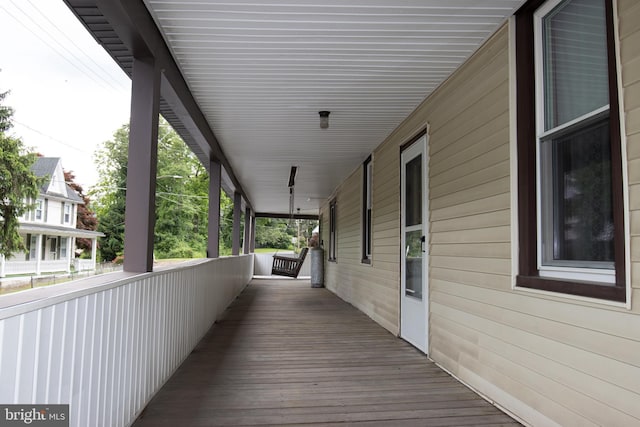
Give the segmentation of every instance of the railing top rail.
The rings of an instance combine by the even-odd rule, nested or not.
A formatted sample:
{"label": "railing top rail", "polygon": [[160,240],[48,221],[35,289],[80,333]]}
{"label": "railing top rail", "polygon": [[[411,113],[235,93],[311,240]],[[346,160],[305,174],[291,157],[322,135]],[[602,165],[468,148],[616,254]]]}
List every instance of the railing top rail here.
{"label": "railing top rail", "polygon": [[56,285],[35,288],[0,296],[0,319],[4,319],[88,295],[104,291],[148,278],[174,273],[215,262],[231,262],[236,259],[254,255],[252,254],[229,257],[222,257],[214,259],[197,259],[167,266],[161,266],[152,272],[145,273],[113,272],[79,279]]}

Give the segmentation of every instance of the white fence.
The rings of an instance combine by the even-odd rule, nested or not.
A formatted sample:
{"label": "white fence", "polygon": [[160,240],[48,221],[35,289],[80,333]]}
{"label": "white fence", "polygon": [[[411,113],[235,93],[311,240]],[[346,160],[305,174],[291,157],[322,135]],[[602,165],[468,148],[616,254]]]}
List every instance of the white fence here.
{"label": "white fence", "polygon": [[89,259],[84,259],[76,258],[72,260],[72,264],[76,272],[91,270],[95,269],[96,264],[95,260]]}
{"label": "white fence", "polygon": [[248,283],[253,275],[253,255],[209,260],[200,260],[189,265],[147,274],[112,273],[50,287],[31,290],[0,297],[0,402],[7,404],[70,404],[70,426],[129,426],[152,397],[187,356],[223,311]]}
{"label": "white fence", "polygon": [[[5,275],[24,274],[36,274],[36,261],[5,261]],[[42,260],[40,266],[40,270],[42,273],[51,272],[58,272],[62,271],[66,272],[68,268],[67,259],[61,260]]]}
{"label": "white fence", "polygon": [[[267,276],[271,275],[271,271],[273,260],[273,256],[275,253],[255,253],[255,259],[254,274],[257,276]],[[310,257],[311,256],[307,255],[299,273],[299,277],[310,277]],[[280,251],[276,253],[279,254],[278,255],[295,257],[296,255],[291,251]]]}

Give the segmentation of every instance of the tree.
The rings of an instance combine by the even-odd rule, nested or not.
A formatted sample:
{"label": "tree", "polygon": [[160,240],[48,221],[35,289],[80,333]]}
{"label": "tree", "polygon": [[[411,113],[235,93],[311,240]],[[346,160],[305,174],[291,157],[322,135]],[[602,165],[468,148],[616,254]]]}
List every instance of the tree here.
{"label": "tree", "polygon": [[[208,218],[208,176],[203,166],[178,135],[162,117],[159,124],[158,141],[158,160],[156,190],[156,214],[154,244],[154,253],[157,258],[176,257],[184,258],[200,256],[204,257],[206,250]],[[122,126],[114,135],[113,139],[104,143],[95,156],[99,174],[99,181],[92,194],[96,196],[96,210],[99,221],[98,230],[106,234],[100,245],[100,253],[103,260],[112,260],[124,252],[124,224],[129,126]]]}
{"label": "tree", "polygon": [[158,143],[158,161],[156,191],[156,217],[154,247],[156,258],[181,258],[204,257],[206,252],[208,217],[208,175],[204,167],[180,137],[162,117],[159,124]]}
{"label": "tree", "polygon": [[20,139],[11,136],[6,133],[12,126],[13,109],[1,104],[9,92],[0,93],[0,254],[8,258],[17,252],[25,250],[24,243],[18,232],[19,224],[19,218],[33,206],[27,202],[37,197],[42,180],[34,175],[31,168],[37,156],[27,150]]}
{"label": "tree", "polygon": [[289,233],[288,228],[288,220],[284,219],[264,218],[257,218],[256,221],[255,239],[257,248],[266,248],[287,249],[291,248],[292,237]]}
{"label": "tree", "polygon": [[96,213],[99,220],[98,231],[104,233],[105,237],[101,239],[99,246],[101,260],[110,261],[123,254],[124,246],[124,221],[125,205],[129,126],[125,125],[115,132],[112,139],[103,143],[102,147],[95,152],[95,161],[99,175],[99,181],[91,193],[96,199]]}
{"label": "tree", "polygon": [[[72,171],[64,171],[65,182],[73,189],[74,189],[83,200],[85,204],[79,204],[77,208],[77,229],[95,231],[98,225],[96,215],[90,208],[90,200],[89,196],[84,194],[82,186],[81,186],[75,182],[75,176]],[[87,251],[91,251],[92,245],[92,240],[84,238],[76,238],[76,246],[80,249]]]}

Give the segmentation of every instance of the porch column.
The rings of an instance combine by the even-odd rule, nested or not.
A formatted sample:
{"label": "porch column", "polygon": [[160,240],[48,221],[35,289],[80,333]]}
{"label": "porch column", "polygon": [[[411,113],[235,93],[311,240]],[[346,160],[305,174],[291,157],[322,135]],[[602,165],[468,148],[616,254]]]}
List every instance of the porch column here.
{"label": "porch column", "polygon": [[72,259],[72,255],[75,251],[75,237],[67,237],[67,273],[71,273],[71,264],[73,258],[74,260],[74,256]]}
{"label": "porch column", "polygon": [[218,258],[219,256],[220,213],[220,202],[221,180],[221,162],[214,160],[210,160],[209,187],[208,225],[207,258]]}
{"label": "porch column", "polygon": [[96,268],[97,248],[97,238],[95,237],[93,238],[92,239],[91,256],[92,266],[92,270],[95,270]]}
{"label": "porch column", "polygon": [[234,196],[234,207],[233,218],[232,241],[232,255],[235,256],[239,255],[240,251],[240,230],[241,208],[241,194],[235,191]]}
{"label": "porch column", "polygon": [[250,249],[250,253],[254,253],[255,251],[255,247],[256,233],[255,235],[256,227],[256,219],[255,215],[251,215],[251,230]]}
{"label": "porch column", "polygon": [[5,256],[1,254],[0,255],[0,278],[5,277]]}
{"label": "porch column", "polygon": [[134,272],[150,272],[153,268],[153,250],[155,215],[155,195],[157,164],[157,146],[160,80],[160,71],[153,58],[134,58],[132,78],[130,132],[129,138],[125,222],[124,257],[123,271]]}
{"label": "porch column", "polygon": [[35,274],[40,276],[41,272],[41,262],[43,254],[42,249],[43,235],[38,233],[37,237],[36,246],[36,269]]}
{"label": "porch column", "polygon": [[251,210],[248,208],[246,208],[245,211],[244,231],[243,252],[245,254],[250,254],[251,229]]}

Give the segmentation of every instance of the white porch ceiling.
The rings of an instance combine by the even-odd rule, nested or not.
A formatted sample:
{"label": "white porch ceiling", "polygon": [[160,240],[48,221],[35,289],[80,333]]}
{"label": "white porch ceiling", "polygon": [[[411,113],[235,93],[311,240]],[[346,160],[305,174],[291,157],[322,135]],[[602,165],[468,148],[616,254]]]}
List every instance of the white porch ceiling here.
{"label": "white porch ceiling", "polygon": [[[209,0],[191,1],[169,0],[144,0],[164,37],[194,96],[212,128],[256,212],[287,213],[289,208],[288,179],[291,166],[298,166],[295,206],[302,213],[316,214],[320,201],[330,196],[336,187],[442,82],[463,62],[522,4],[522,0],[326,0],[320,4],[314,0]],[[318,113],[321,109],[331,111],[329,129],[320,130]]]}

